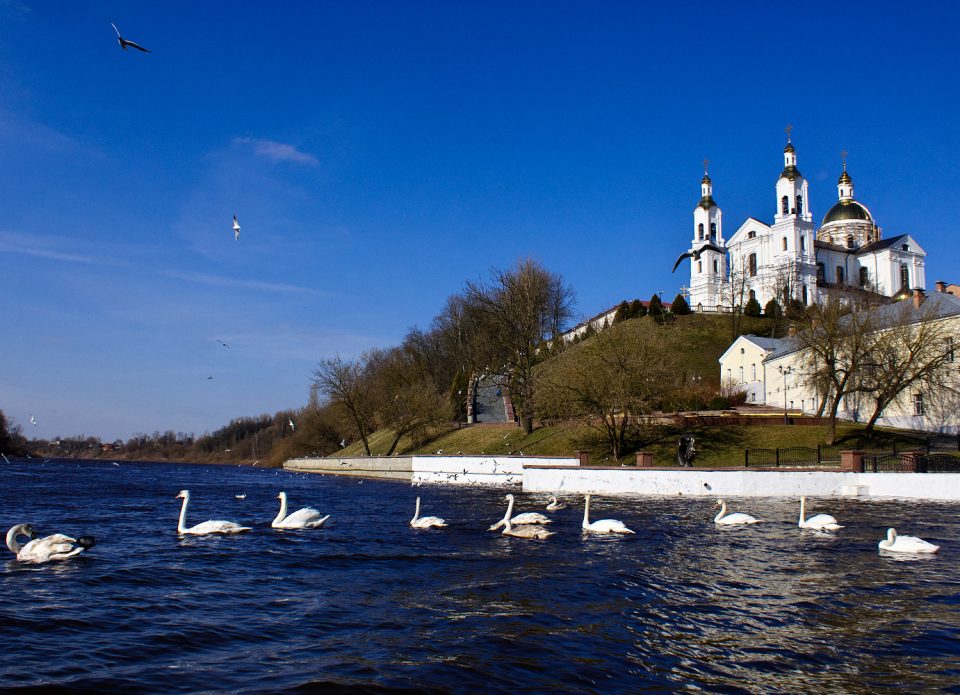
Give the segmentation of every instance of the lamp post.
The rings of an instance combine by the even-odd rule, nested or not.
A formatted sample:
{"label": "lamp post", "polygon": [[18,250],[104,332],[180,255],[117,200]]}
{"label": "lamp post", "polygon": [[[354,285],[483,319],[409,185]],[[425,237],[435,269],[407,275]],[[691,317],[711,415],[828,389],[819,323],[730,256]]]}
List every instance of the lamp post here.
{"label": "lamp post", "polygon": [[784,425],[788,424],[787,405],[787,395],[788,391],[787,378],[792,370],[790,366],[785,369],[782,365],[778,367],[778,369],[782,375],[783,380],[784,398]]}

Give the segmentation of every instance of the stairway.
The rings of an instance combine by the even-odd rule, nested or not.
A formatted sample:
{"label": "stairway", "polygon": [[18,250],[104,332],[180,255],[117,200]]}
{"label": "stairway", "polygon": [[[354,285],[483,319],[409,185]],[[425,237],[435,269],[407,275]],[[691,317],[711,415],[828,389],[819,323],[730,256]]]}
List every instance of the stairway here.
{"label": "stairway", "polygon": [[[474,421],[478,423],[507,423],[512,421],[508,416],[505,401],[502,391],[497,384],[503,381],[503,377],[486,375],[480,378],[477,383],[474,408]],[[497,390],[501,390],[501,394],[499,396]]]}

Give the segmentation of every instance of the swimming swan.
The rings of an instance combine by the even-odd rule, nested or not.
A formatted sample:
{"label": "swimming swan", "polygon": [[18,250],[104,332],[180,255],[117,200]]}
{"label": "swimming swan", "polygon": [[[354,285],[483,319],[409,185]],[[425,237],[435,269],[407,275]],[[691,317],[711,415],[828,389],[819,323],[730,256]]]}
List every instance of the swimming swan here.
{"label": "swimming swan", "polygon": [[552,500],[547,506],[546,504],[546,510],[550,511],[554,511],[566,508],[567,504],[563,502],[559,502],[557,497],[553,495]]}
{"label": "swimming swan", "polygon": [[613,533],[620,534],[634,534],[635,532],[625,526],[624,522],[613,519],[603,519],[592,522],[589,521],[589,512],[591,495],[587,494],[585,497],[585,502],[584,515],[582,525],[583,530],[590,533],[605,534],[609,534]]}
{"label": "swimming swan", "polygon": [[415,514],[409,523],[411,527],[424,529],[433,527],[440,528],[448,527],[444,519],[434,516],[419,517],[421,502],[419,495],[416,500]]}
{"label": "swimming swan", "polygon": [[517,526],[513,526],[513,520],[507,518],[504,523],[504,528],[501,534],[519,538],[545,540],[556,533],[546,529],[541,526],[530,524],[525,524]]}
{"label": "swimming swan", "polygon": [[189,528],[185,526],[187,510],[190,499],[190,492],[187,490],[181,490],[175,498],[182,498],[183,502],[178,522],[177,530],[178,534],[203,535],[222,533],[222,534],[237,533],[250,530],[250,527],[245,527],[230,521],[214,520],[206,521]]}
{"label": "swimming swan", "polygon": [[553,522],[549,518],[542,514],[533,512],[529,513],[523,513],[511,518],[514,505],[514,498],[513,494],[507,494],[505,498],[508,502],[508,507],[505,516],[499,521],[489,527],[488,531],[494,531],[505,525],[508,520],[515,526],[535,524],[548,524]]}
{"label": "swimming swan", "polygon": [[878,549],[892,552],[915,553],[937,553],[940,547],[917,537],[911,536],[899,536],[894,528],[888,528],[886,540],[881,540],[878,545]]}
{"label": "swimming swan", "polygon": [[832,515],[824,514],[818,514],[809,518],[805,518],[805,497],[801,495],[800,502],[800,513],[798,525],[801,528],[820,530],[827,530],[834,531],[843,528]]}
{"label": "swimming swan", "polygon": [[726,525],[749,524],[758,523],[760,520],[746,513],[735,513],[727,514],[727,509],[726,504],[722,499],[718,499],[716,505],[721,507],[720,511],[717,515],[714,520],[716,524]]}
{"label": "swimming swan", "polygon": [[330,517],[330,515],[322,516],[318,510],[311,508],[302,508],[297,511],[287,515],[287,497],[285,492],[281,491],[277,497],[280,501],[280,509],[278,514],[271,524],[272,528],[289,529],[307,529],[320,528]]}
{"label": "swimming swan", "polygon": [[[17,556],[17,560],[24,562],[41,563],[53,560],[63,560],[73,557],[94,546],[96,542],[94,536],[82,536],[76,539],[62,534],[55,534],[42,538],[37,538],[37,533],[30,524],[18,524],[11,528],[6,535],[6,545]],[[20,535],[31,539],[26,545],[20,546],[17,539]]]}

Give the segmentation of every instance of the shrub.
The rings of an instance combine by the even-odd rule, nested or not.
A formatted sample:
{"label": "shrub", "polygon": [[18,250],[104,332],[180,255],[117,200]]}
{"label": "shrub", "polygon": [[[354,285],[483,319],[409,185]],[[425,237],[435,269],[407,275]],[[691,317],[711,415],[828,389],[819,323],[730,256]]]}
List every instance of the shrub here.
{"label": "shrub", "polygon": [[676,297],[675,297],[671,306],[671,312],[675,315],[687,315],[691,313],[691,310],[682,293],[678,293]]}

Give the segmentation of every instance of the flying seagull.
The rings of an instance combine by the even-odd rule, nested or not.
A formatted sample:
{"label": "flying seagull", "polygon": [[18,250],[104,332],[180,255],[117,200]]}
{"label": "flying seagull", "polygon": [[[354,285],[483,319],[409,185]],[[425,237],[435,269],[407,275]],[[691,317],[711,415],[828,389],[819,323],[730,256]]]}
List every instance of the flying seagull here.
{"label": "flying seagull", "polygon": [[233,225],[232,225],[235,236],[235,240],[238,240],[239,238],[241,228],[238,222],[237,216],[235,214],[233,217]]}
{"label": "flying seagull", "polygon": [[295,425],[292,419],[288,417],[288,421],[289,425],[290,426],[292,431],[295,431]]}
{"label": "flying seagull", "polygon": [[217,342],[225,348],[229,348],[229,345],[223,341],[219,339],[217,339]]}
{"label": "flying seagull", "polygon": [[139,50],[143,52],[150,52],[149,50],[132,41],[123,38],[120,33],[115,24],[111,22],[111,26],[113,26],[118,37],[118,42],[120,46],[123,50],[126,50],[128,46]]}
{"label": "flying seagull", "polygon": [[680,255],[675,263],[672,272],[675,272],[677,268],[683,260],[685,258],[689,257],[693,260],[699,260],[701,253],[705,250],[709,249],[721,254],[725,252],[715,245],[709,242],[694,251],[688,251]]}
{"label": "flying seagull", "polygon": [[37,426],[38,422],[36,418],[31,414],[29,417],[30,421],[32,425]]}

